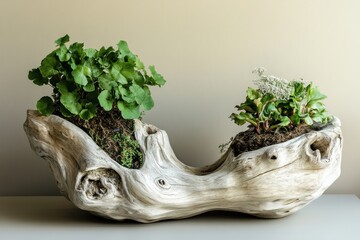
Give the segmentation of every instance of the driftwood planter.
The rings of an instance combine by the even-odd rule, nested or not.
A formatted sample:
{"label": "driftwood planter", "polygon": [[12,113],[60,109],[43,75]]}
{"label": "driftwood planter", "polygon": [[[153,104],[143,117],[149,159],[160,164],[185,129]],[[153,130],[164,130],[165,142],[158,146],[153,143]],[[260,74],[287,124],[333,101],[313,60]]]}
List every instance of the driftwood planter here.
{"label": "driftwood planter", "polygon": [[144,154],[144,164],[141,169],[128,169],[121,166],[100,149],[87,134],[71,123],[57,116],[44,117],[29,109],[24,127],[32,149],[49,163],[61,193],[79,208],[104,217],[118,220],[131,219],[141,222],[152,222],[167,219],[185,218],[212,210],[223,210],[236,211],[266,218],[278,218],[292,214],[320,196],[340,175],[341,155],[343,143],[339,120],[335,118],[333,122],[321,130],[312,132],[282,143],[234,156],[230,149],[219,160],[212,165],[201,168],[188,167],[177,159],[170,145],[166,132],[154,126],[135,120],[135,134]]}

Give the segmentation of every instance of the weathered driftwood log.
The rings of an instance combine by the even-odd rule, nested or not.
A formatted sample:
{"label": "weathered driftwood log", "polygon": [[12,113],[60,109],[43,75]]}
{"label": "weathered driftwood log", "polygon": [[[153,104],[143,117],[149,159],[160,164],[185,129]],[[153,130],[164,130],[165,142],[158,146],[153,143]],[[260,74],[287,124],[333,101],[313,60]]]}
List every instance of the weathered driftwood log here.
{"label": "weathered driftwood log", "polygon": [[279,218],[293,213],[321,195],[340,175],[342,144],[342,137],[339,120],[335,118],[333,122],[321,130],[306,134],[283,143],[244,153],[235,157],[230,149],[214,165],[198,168],[186,166],[177,159],[171,147],[166,132],[154,126],[135,120],[135,135],[142,149],[145,161],[141,169],[128,169],[121,166],[100,149],[87,134],[71,123],[57,116],[44,117],[29,109],[24,127],[33,150],[40,156],[48,161],[61,192],[78,207],[104,217],[118,220],[131,219],[141,222],[152,222],[167,219],[185,218],[212,210],[225,210],[236,211],[267,218]]}

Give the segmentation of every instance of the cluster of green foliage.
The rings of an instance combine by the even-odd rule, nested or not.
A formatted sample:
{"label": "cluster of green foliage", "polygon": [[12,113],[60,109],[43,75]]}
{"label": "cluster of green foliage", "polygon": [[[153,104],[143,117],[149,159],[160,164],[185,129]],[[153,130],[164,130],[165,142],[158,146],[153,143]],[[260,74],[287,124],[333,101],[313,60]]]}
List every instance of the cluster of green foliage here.
{"label": "cluster of green foliage", "polygon": [[97,50],[91,48],[85,49],[84,44],[75,42],[68,47],[66,44],[69,40],[69,36],[66,35],[55,41],[57,48],[43,59],[40,67],[33,69],[29,72],[28,77],[35,85],[50,85],[53,89],[52,97],[46,96],[41,98],[36,105],[39,112],[45,115],[50,115],[56,111],[61,113],[64,117],[79,116],[81,119],[88,120],[96,116],[97,110],[100,107],[107,111],[111,110],[116,106],[121,112],[123,119],[132,119],[139,118],[143,110],[149,110],[155,105],[148,86],[161,86],[165,84],[164,78],[156,71],[154,66],[149,66],[150,74],[148,74],[143,64],[138,57],[129,50],[128,45],[125,41],[120,41],[117,45],[117,49],[110,47]]}
{"label": "cluster of green foliage", "polygon": [[120,163],[121,165],[126,167],[129,168],[133,168],[133,165],[134,159],[138,158],[138,159],[140,166],[143,164],[143,155],[140,149],[140,146],[138,142],[129,135],[127,134],[116,133],[113,137],[113,140],[117,142],[118,146],[122,149],[121,153],[119,157],[121,162]]}
{"label": "cluster of green foliage", "polygon": [[263,132],[276,131],[282,128],[288,130],[289,130],[301,124],[306,124],[311,126],[315,125],[323,125],[329,122],[332,118],[326,110],[325,105],[320,101],[326,98],[312,83],[306,85],[303,81],[293,81],[286,83],[290,88],[289,96],[285,98],[286,99],[277,97],[276,88],[282,86],[269,87],[268,89],[274,89],[274,94],[270,91],[265,92],[258,89],[248,88],[247,92],[246,101],[236,106],[239,113],[232,113],[230,117],[238,126],[247,123],[251,124],[255,128],[257,133],[260,134]]}

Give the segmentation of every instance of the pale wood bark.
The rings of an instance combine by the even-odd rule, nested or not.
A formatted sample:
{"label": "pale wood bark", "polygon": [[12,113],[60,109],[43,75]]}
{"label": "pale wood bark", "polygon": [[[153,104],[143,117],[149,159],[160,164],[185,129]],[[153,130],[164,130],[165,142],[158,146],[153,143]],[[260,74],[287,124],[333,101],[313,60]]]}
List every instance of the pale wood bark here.
{"label": "pale wood bark", "polygon": [[171,147],[166,132],[152,125],[135,120],[135,135],[144,154],[144,165],[139,169],[126,169],[112,159],[83,131],[71,123],[55,115],[47,117],[39,115],[36,111],[29,110],[24,127],[33,150],[48,162],[61,192],[65,196],[79,208],[104,217],[118,220],[131,219],[141,222],[152,222],[167,219],[185,218],[212,210],[225,210],[236,211],[266,218],[278,218],[292,214],[320,196],[340,175],[341,156],[343,143],[340,122],[337,118],[321,130],[306,134],[283,143],[240,154],[236,158],[230,149],[213,165],[197,168],[186,166],[177,159]]}

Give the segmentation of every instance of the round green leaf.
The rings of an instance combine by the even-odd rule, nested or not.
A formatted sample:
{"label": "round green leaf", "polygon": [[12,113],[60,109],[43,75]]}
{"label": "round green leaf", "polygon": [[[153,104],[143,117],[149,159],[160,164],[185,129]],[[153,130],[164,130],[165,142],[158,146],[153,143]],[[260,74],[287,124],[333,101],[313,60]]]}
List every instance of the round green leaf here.
{"label": "round green leaf", "polygon": [[90,48],[89,49],[85,49],[84,51],[86,56],[90,58],[92,58],[96,55],[97,51],[96,49]]}
{"label": "round green leaf", "polygon": [[129,90],[121,86],[119,86],[118,89],[121,95],[121,97],[124,101],[128,103],[131,103],[135,102],[135,95]]}
{"label": "round green leaf", "polygon": [[291,120],[286,116],[281,116],[280,119],[281,122],[277,125],[280,126],[284,127],[287,126],[291,123]]}
{"label": "round green leaf", "polygon": [[73,114],[78,115],[80,112],[82,108],[80,103],[78,101],[78,94],[75,92],[63,92],[60,97],[60,101],[69,112]]}
{"label": "round green leaf", "polygon": [[95,87],[94,83],[88,83],[87,85],[83,86],[84,91],[88,92],[92,92],[95,91]]}
{"label": "round green leaf", "polygon": [[60,113],[65,117],[71,117],[75,115],[73,114],[68,110],[67,110],[63,104],[60,104]]}
{"label": "round green leaf", "polygon": [[136,102],[141,105],[144,100],[146,96],[146,94],[143,88],[142,88],[138,85],[134,83],[133,82],[133,86],[132,84],[129,89],[130,89],[130,91],[134,94]]}
{"label": "round green leaf", "polygon": [[79,65],[80,66],[77,66],[75,70],[72,71],[72,76],[73,76],[76,83],[83,86],[87,85],[88,81],[86,75],[88,75],[88,71],[89,71],[88,67]]}
{"label": "round green leaf", "polygon": [[248,88],[247,91],[247,96],[250,100],[254,100],[260,98],[261,96],[261,94],[256,90],[252,88]]}
{"label": "round green leaf", "polygon": [[155,66],[149,66],[149,69],[151,73],[156,84],[156,85],[161,86],[163,86],[166,82],[166,81],[163,77],[163,76],[158,73],[155,68]]}
{"label": "round green leaf", "polygon": [[48,116],[52,114],[55,110],[54,103],[51,97],[46,96],[44,97],[43,97],[39,100],[38,101],[36,105],[38,111],[42,114],[46,116]]}
{"label": "round green leaf", "polygon": [[58,56],[60,61],[63,62],[69,61],[71,57],[71,53],[68,50],[65,45],[62,45],[61,47],[56,50],[56,55]]}
{"label": "round green leaf", "polygon": [[33,81],[33,83],[40,86],[46,84],[48,84],[49,81],[48,78],[46,78],[42,77],[42,75],[39,69],[31,69],[33,70],[29,71],[28,75],[28,79]]}
{"label": "round green leaf", "polygon": [[118,108],[121,112],[123,118],[126,119],[135,119],[140,117],[141,116],[140,107],[136,103],[130,104],[120,101],[117,104]]}
{"label": "round green leaf", "polygon": [[119,50],[124,54],[128,54],[130,53],[130,49],[129,51],[128,45],[126,41],[121,40],[120,42],[119,40],[118,46],[117,44]]}
{"label": "round green leaf", "polygon": [[95,118],[96,112],[96,106],[92,103],[88,103],[84,106],[86,107],[79,113],[80,118],[84,120],[89,120],[93,118],[94,116]]}
{"label": "round green leaf", "polygon": [[306,116],[304,120],[307,125],[313,125],[313,121],[311,117],[309,116],[307,116],[307,118]]}
{"label": "round green leaf", "polygon": [[275,103],[273,102],[269,103],[265,106],[265,108],[263,112],[264,115],[268,117],[270,116],[270,114],[277,112],[277,110],[275,106]]}
{"label": "round green leaf", "polygon": [[100,76],[98,80],[100,88],[104,90],[111,90],[111,89],[116,87],[118,83],[113,80],[112,79],[111,74],[104,74]]}
{"label": "round green leaf", "polygon": [[151,95],[150,89],[148,87],[144,87],[144,92],[145,92],[144,96],[145,95],[143,100],[141,104],[141,105],[145,110],[149,110],[153,108],[154,107],[154,103],[153,99]]}
{"label": "round green leaf", "polygon": [[110,73],[112,77],[113,80],[123,85],[128,83],[127,79],[121,74],[122,67],[123,63],[121,61],[117,61],[112,67],[110,71]]}
{"label": "round green leaf", "polygon": [[60,72],[56,69],[57,67],[58,61],[53,53],[50,53],[46,58],[42,60],[41,65],[39,68],[40,71],[43,77],[46,78],[51,77],[59,73]]}
{"label": "round green leaf", "polygon": [[63,45],[64,44],[70,40],[70,38],[68,34],[66,34],[66,35],[60,38],[55,41],[55,44],[59,45]]}
{"label": "round green leaf", "polygon": [[230,117],[236,124],[241,126],[242,125],[246,123],[246,118],[245,118],[239,114],[233,113],[232,113]]}
{"label": "round green leaf", "polygon": [[80,118],[84,120],[88,120],[92,118],[91,114],[90,114],[89,110],[85,109],[83,109],[79,114]]}
{"label": "round green leaf", "polygon": [[109,91],[108,90],[104,90],[99,94],[98,98],[100,106],[106,111],[110,111],[112,109],[114,101]]}

